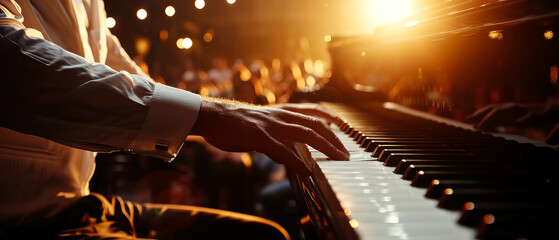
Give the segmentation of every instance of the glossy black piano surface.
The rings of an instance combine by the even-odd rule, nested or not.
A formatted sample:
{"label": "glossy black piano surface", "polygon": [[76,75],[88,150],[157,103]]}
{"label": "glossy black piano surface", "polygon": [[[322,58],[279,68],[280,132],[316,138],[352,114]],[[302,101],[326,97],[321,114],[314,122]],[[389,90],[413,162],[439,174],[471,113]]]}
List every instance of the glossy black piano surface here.
{"label": "glossy black piano surface", "polygon": [[[531,129],[506,129],[525,136],[517,137],[501,133],[482,133],[466,123],[466,115],[488,104],[508,102],[541,103],[558,101],[559,31],[559,1],[545,0],[415,1],[416,9],[422,9],[406,19],[378,27],[372,35],[333,37],[329,49],[332,59],[332,76],[329,83],[316,92],[294,95],[293,101],[326,101],[325,105],[338,112],[347,121],[337,130],[348,143],[355,145],[349,162],[308,161],[314,168],[312,178],[289,177],[298,193],[308,239],[557,239],[554,227],[558,225],[556,197],[559,156],[556,147],[540,142],[542,133]],[[458,226],[448,231],[417,225],[421,221],[407,201],[403,206],[385,204],[378,207],[363,202],[363,198],[346,195],[375,192],[373,176],[387,171],[397,176],[396,191],[386,187],[378,191],[409,192],[400,185],[405,181],[413,195],[422,194],[420,201],[433,202],[433,210],[453,216],[447,221]],[[310,157],[321,159],[311,148]],[[365,173],[367,168],[374,169],[370,174]],[[365,197],[372,202],[379,200]],[[418,233],[420,237],[407,234]]]}

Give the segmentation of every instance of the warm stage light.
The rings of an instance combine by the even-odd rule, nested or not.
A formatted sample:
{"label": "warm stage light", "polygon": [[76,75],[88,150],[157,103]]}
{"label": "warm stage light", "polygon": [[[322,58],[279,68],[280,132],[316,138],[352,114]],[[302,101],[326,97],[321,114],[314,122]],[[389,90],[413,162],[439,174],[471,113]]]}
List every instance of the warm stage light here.
{"label": "warm stage light", "polygon": [[213,40],[213,36],[212,33],[208,32],[206,32],[203,36],[204,41],[208,43],[212,41]]}
{"label": "warm stage light", "polygon": [[176,45],[179,49],[184,49],[182,42],[183,42],[184,38],[179,38],[178,40],[177,38]]}
{"label": "warm stage light", "polygon": [[495,31],[490,31],[488,35],[488,36],[490,39],[499,40],[503,39],[503,35],[501,30],[493,30]]}
{"label": "warm stage light", "polygon": [[353,219],[352,219],[348,221],[350,222],[349,223],[352,228],[357,228],[359,226],[359,222],[357,220]]}
{"label": "warm stage light", "polygon": [[314,86],[316,83],[316,79],[314,77],[310,76],[308,76],[305,81],[308,86]]}
{"label": "warm stage light", "polygon": [[548,40],[551,40],[554,36],[554,35],[553,31],[549,30],[548,30],[544,32],[544,38]]}
{"label": "warm stage light", "polygon": [[136,12],[138,13],[136,14],[138,19],[143,20],[147,18],[147,11],[144,9],[140,9]]}
{"label": "warm stage light", "polygon": [[417,20],[415,21],[409,22],[405,24],[405,27],[411,27],[416,25],[420,23],[421,22]]}
{"label": "warm stage light", "polygon": [[167,41],[168,37],[169,37],[169,33],[168,30],[164,29],[162,29],[161,31],[160,29],[159,36],[161,41]]}
{"label": "warm stage light", "polygon": [[165,9],[165,14],[170,17],[174,16],[176,12],[175,8],[172,6],[167,6]]}
{"label": "warm stage light", "polygon": [[233,4],[237,1],[235,0],[227,0],[227,3],[229,4]]}
{"label": "warm stage light", "polygon": [[193,42],[190,38],[186,37],[188,38],[184,38],[181,44],[183,45],[181,46],[185,49],[190,49],[192,47],[193,43]]}
{"label": "warm stage light", "polygon": [[203,9],[205,6],[205,1],[203,0],[196,0],[195,3],[194,2],[196,8],[199,9]]}
{"label": "warm stage light", "polygon": [[374,12],[379,23],[380,24],[393,22],[401,19],[407,17],[410,13],[410,0],[376,0],[374,6]]}
{"label": "warm stage light", "polygon": [[116,20],[114,18],[110,17],[109,17],[105,20],[105,24],[108,28],[112,28],[116,26]]}

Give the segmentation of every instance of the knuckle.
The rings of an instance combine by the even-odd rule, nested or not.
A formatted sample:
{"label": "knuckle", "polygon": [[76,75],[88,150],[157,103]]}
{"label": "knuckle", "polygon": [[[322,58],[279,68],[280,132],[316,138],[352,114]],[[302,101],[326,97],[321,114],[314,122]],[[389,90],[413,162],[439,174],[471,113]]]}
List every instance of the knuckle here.
{"label": "knuckle", "polygon": [[315,131],[313,129],[306,127],[304,127],[303,130],[303,134],[305,134],[307,136],[311,136],[315,134]]}

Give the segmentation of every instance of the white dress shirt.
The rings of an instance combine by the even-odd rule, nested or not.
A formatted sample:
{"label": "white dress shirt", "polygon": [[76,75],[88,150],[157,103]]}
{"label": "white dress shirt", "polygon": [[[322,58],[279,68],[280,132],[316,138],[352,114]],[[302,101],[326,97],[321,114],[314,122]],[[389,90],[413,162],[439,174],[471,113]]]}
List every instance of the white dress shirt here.
{"label": "white dress shirt", "polygon": [[94,152],[122,150],[145,154],[171,161],[179,150],[197,118],[201,100],[199,95],[156,83],[150,80],[126,54],[115,37],[109,32],[104,23],[106,16],[102,0],[0,0],[0,232],[11,226],[40,219],[55,214],[79,197],[89,194],[88,183],[94,170]]}

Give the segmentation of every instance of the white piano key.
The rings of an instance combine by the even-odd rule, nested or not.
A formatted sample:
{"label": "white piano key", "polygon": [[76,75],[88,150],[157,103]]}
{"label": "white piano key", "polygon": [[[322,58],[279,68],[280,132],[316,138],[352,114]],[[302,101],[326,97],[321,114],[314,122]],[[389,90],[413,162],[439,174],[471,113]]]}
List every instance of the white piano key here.
{"label": "white piano key", "polygon": [[[455,240],[468,239],[475,239],[475,233],[474,229],[461,226],[456,223],[460,212],[441,209],[436,207],[437,201],[423,197],[427,190],[410,186],[411,182],[402,179],[400,175],[393,173],[394,167],[385,167],[361,148],[354,141],[339,130],[333,129],[341,140],[350,151],[350,161],[321,161],[317,162],[336,195],[342,208],[347,212],[349,220],[357,222],[356,232],[360,238],[365,240],[372,239],[407,239],[424,240],[451,239]],[[311,156],[319,156],[326,159],[324,155],[313,149]]]}

